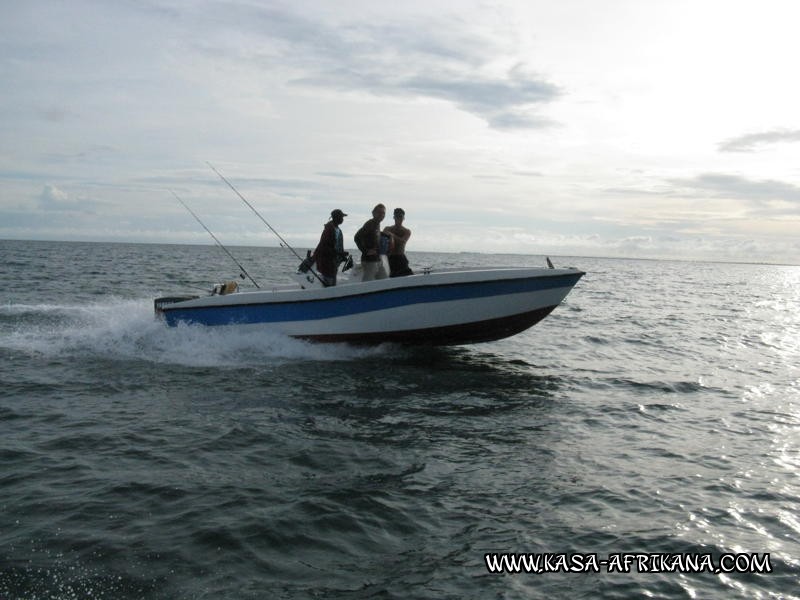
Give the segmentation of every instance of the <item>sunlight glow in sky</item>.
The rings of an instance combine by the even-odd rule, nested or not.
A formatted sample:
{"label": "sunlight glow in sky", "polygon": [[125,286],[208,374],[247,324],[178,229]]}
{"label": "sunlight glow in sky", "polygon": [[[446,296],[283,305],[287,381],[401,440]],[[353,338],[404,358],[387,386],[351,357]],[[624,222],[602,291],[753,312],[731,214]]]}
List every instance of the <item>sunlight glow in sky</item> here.
{"label": "sunlight glow in sky", "polygon": [[273,237],[205,164],[212,161],[293,245],[312,248],[333,207],[349,213],[342,229],[349,240],[377,202],[404,207],[413,236],[408,249],[759,261],[800,264],[800,83],[796,73],[800,5],[793,1],[609,0],[431,2],[178,0],[124,2],[28,0],[4,3],[0,43],[0,238],[199,243],[214,243],[168,191],[174,190],[225,244],[277,245]]}

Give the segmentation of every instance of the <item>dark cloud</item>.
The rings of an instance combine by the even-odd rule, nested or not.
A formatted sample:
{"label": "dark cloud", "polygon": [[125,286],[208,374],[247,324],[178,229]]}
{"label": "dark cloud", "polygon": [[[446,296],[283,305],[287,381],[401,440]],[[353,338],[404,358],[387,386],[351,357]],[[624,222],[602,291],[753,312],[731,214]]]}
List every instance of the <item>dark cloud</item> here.
{"label": "dark cloud", "polygon": [[658,188],[616,187],[603,189],[605,193],[621,196],[651,197],[736,199],[756,203],[777,201],[800,202],[800,186],[776,180],[754,180],[736,175],[720,173],[705,173],[689,178],[674,178],[665,180]]}
{"label": "dark cloud", "polygon": [[[649,199],[656,199],[690,201],[701,211],[706,211],[704,204],[713,201],[716,210],[728,203],[735,209],[729,213],[719,214],[712,218],[717,223],[728,220],[757,219],[796,218],[800,212],[800,186],[777,180],[755,180],[736,175],[720,173],[704,173],[693,177],[665,179],[659,186],[648,189],[643,187],[607,188],[603,189],[604,193],[635,198],[645,202]],[[702,228],[708,224],[708,218],[696,220],[683,213],[673,219],[662,216],[654,217],[653,223],[657,222],[658,226],[679,231],[696,228]]]}
{"label": "dark cloud", "polygon": [[52,123],[60,123],[65,121],[72,115],[71,111],[63,107],[53,106],[38,109],[38,116],[45,121]]}
{"label": "dark cloud", "polygon": [[561,94],[556,85],[521,74],[515,70],[511,70],[505,77],[483,78],[478,74],[465,71],[461,73],[439,74],[435,77],[424,75],[402,80],[392,85],[398,93],[409,92],[420,95],[452,102],[464,110],[485,119],[492,127],[500,129],[537,128],[552,125],[550,121],[535,116],[529,112],[531,106],[550,102]]}
{"label": "dark cloud", "polygon": [[721,152],[753,152],[763,146],[772,144],[783,143],[800,142],[800,130],[791,130],[782,129],[748,134],[729,139],[719,144],[718,149]]}
{"label": "dark cloud", "polygon": [[[552,126],[553,122],[534,113],[536,109],[562,96],[562,89],[519,63],[502,70],[493,66],[499,62],[509,62],[513,57],[504,42],[471,31],[458,18],[418,20],[385,24],[365,24],[331,25],[320,19],[313,20],[276,6],[226,5],[224,20],[240,29],[245,22],[249,30],[248,40],[234,46],[228,46],[227,54],[233,59],[254,61],[261,67],[287,66],[299,73],[288,81],[294,85],[363,92],[380,96],[423,97],[446,101],[486,121],[491,127],[499,129],[535,129]],[[220,49],[208,47],[206,51],[218,53]]]}
{"label": "dark cloud", "polygon": [[321,176],[326,177],[347,179],[351,178],[356,177],[356,175],[349,173],[342,172],[324,171],[320,171],[315,174]]}
{"label": "dark cloud", "polygon": [[502,130],[525,129],[541,129],[553,127],[559,125],[555,121],[532,114],[516,110],[508,110],[506,111],[499,111],[492,115],[487,115],[486,119],[490,126],[496,129]]}
{"label": "dark cloud", "polygon": [[[263,188],[287,191],[296,190],[317,190],[326,188],[320,182],[310,179],[271,178],[257,177],[245,177],[226,174],[226,178],[237,187],[256,188]],[[163,175],[140,177],[133,181],[150,186],[165,187],[185,185],[187,181],[187,175],[177,174],[179,175]],[[195,174],[189,176],[194,185],[204,185],[216,188],[226,185],[212,173],[199,176]]]}
{"label": "dark cloud", "polygon": [[695,194],[699,193],[710,197],[736,199],[758,202],[775,201],[800,202],[800,187],[789,183],[775,180],[753,180],[735,175],[712,173],[705,173],[692,178],[674,179],[667,180],[671,184]]}
{"label": "dark cloud", "polygon": [[88,161],[95,165],[108,161],[117,157],[120,153],[118,149],[109,145],[96,144],[83,147],[73,152],[66,153],[64,152],[55,152],[44,154],[43,157],[47,162],[54,163],[63,163],[84,162]]}
{"label": "dark cloud", "polygon": [[611,187],[605,188],[602,191],[609,194],[617,196],[633,196],[637,197],[652,196],[665,196],[672,195],[670,190],[660,190],[646,189],[634,187]]}

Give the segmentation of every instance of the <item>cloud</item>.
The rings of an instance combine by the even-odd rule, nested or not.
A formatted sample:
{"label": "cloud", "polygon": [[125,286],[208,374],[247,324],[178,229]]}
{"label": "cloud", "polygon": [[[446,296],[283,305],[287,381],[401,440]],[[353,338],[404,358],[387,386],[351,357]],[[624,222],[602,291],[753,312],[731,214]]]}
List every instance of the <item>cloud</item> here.
{"label": "cloud", "polygon": [[[610,234],[579,234],[547,230],[525,231],[513,228],[491,227],[461,231],[444,230],[435,241],[429,232],[419,231],[414,234],[418,238],[416,247],[425,246],[456,250],[466,247],[479,248],[485,252],[537,254],[555,256],[587,256],[628,257],[658,259],[674,259],[739,261],[743,260],[785,263],[794,260],[800,247],[794,237],[773,238],[746,234],[734,234],[714,232],[690,233],[632,232],[626,235]],[[580,260],[570,263],[581,266]]]}
{"label": "cloud", "polygon": [[44,186],[39,198],[41,206],[46,208],[56,206],[63,206],[69,203],[69,197],[66,192],[53,185],[48,184]]}
{"label": "cloud", "polygon": [[227,17],[239,21],[247,14],[246,22],[256,29],[247,39],[235,45],[204,41],[206,53],[218,56],[221,51],[240,64],[243,60],[252,62],[261,69],[290,68],[296,73],[287,79],[290,85],[404,98],[427,98],[445,101],[484,120],[495,129],[536,129],[553,126],[553,122],[536,114],[534,110],[563,96],[561,88],[535,72],[519,60],[509,43],[470,27],[455,17],[422,19],[405,18],[391,23],[354,23],[331,25],[322,18],[311,19],[277,6],[226,6]]}
{"label": "cloud", "polygon": [[[677,54],[664,45],[683,22],[678,8],[656,24],[646,8],[572,11],[506,0],[437,3],[424,0],[396,3],[258,0],[145,0],[111,3],[77,0],[67,3],[37,1],[10,3],[0,22],[0,68],[6,81],[0,104],[0,228],[19,231],[110,239],[128,229],[130,239],[161,231],[164,239],[211,241],[167,191],[174,188],[225,243],[275,243],[274,236],[204,164],[210,159],[287,240],[315,243],[331,209],[338,206],[352,215],[345,224],[350,234],[377,201],[407,209],[418,248],[525,250],[637,255],[684,254],[684,246],[706,257],[722,251],[726,239],[765,240],[796,261],[800,187],[790,153],[737,155],[735,172],[708,136],[725,152],[752,152],[800,140],[787,89],[775,94],[769,117],[782,127],[729,130],[736,138],[713,133],[719,122],[702,118],[676,137],[687,111],[662,111],[662,104],[681,107],[681,99],[661,91],[678,88],[671,77],[694,65],[693,76],[707,77],[707,69],[690,44]],[[741,94],[716,115],[725,122],[758,123],[757,100]],[[542,233],[529,242],[497,231],[511,224]],[[703,106],[717,106],[730,90],[716,89]],[[720,239],[719,247],[690,244],[695,239]],[[747,88],[756,96],[769,82]],[[564,127],[541,134],[557,120]],[[675,62],[652,61],[663,54]],[[665,115],[654,124],[653,111]]]}
{"label": "cloud", "polygon": [[773,180],[752,180],[740,176],[715,173],[705,173],[692,178],[680,178],[667,180],[672,184],[689,191],[706,195],[717,198],[737,199],[756,202],[777,201],[800,203],[800,187],[789,183]]}
{"label": "cloud", "polygon": [[551,121],[535,116],[529,112],[530,107],[552,101],[562,93],[555,85],[527,74],[522,69],[515,67],[504,74],[489,76],[466,70],[454,70],[448,73],[439,73],[435,75],[423,74],[392,82],[379,82],[383,90],[399,94],[408,93],[449,101],[466,111],[486,120],[490,126],[499,129],[539,128],[551,126]]}
{"label": "cloud", "polygon": [[66,121],[68,117],[73,116],[70,110],[63,107],[57,106],[50,106],[38,109],[38,116],[45,121],[53,123],[58,123]]}
{"label": "cloud", "polygon": [[777,130],[747,134],[729,139],[719,144],[718,149],[721,152],[753,152],[765,145],[783,143],[800,142],[800,130],[796,130],[779,129]]}
{"label": "cloud", "polygon": [[43,211],[57,213],[77,213],[85,215],[92,215],[99,206],[98,202],[84,198],[72,198],[69,193],[54,185],[50,184],[46,184],[39,195],[38,200],[38,207]]}

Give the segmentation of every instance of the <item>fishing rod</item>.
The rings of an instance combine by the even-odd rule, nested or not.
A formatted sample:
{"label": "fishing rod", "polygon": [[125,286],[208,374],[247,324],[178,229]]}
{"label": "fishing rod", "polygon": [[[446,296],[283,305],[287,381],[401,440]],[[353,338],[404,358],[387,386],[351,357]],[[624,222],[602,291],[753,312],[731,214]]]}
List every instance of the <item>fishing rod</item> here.
{"label": "fishing rod", "polygon": [[260,289],[260,287],[257,283],[233,255],[205,225],[189,206],[172,190],[170,188],[170,191],[175,197],[211,236],[219,247],[235,262],[241,271],[240,276],[243,279],[245,275],[251,280],[256,287]]}
{"label": "fishing rod", "polygon": [[[232,183],[221,174],[210,162],[206,161],[208,165],[236,194],[259,218],[268,228],[272,232],[277,236],[281,243],[281,245],[289,249],[301,262],[305,260],[289,245],[279,233],[275,230],[240,192],[234,187]],[[319,274],[312,268],[310,268],[311,273],[325,286],[325,282]]]}

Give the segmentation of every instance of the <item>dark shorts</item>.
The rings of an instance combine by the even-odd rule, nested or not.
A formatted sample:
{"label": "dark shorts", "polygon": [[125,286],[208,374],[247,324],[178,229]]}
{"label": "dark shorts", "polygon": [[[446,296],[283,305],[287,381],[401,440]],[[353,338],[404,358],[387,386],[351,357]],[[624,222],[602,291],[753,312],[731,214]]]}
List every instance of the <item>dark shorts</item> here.
{"label": "dark shorts", "polygon": [[407,257],[404,255],[389,255],[388,259],[390,270],[390,277],[397,277],[413,275],[413,271],[410,269]]}

